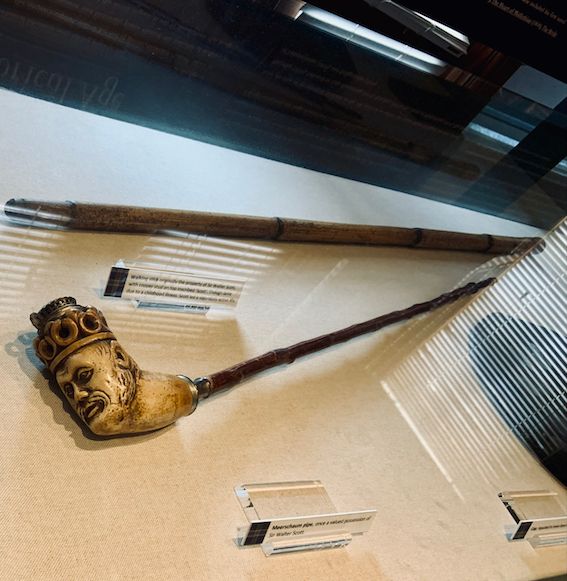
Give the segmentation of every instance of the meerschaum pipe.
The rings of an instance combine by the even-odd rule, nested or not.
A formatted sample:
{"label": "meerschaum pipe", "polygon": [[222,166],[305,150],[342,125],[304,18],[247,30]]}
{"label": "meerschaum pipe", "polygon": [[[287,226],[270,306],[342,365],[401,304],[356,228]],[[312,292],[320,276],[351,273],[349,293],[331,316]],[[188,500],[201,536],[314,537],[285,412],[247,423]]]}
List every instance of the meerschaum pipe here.
{"label": "meerschaum pipe", "polygon": [[359,336],[414,317],[453,302],[464,296],[471,295],[492,283],[494,279],[490,278],[476,283],[471,283],[425,302],[284,348],[271,351],[208,376],[192,380],[183,375],[173,375],[143,371],[118,343],[101,312],[94,307],[77,305],[75,298],[65,297],[54,300],[29,317],[39,332],[33,344],[37,354],[52,374],[73,409],[94,434],[105,436],[139,433],[162,428],[191,413],[196,409],[198,400],[234,386],[246,379],[261,372]]}

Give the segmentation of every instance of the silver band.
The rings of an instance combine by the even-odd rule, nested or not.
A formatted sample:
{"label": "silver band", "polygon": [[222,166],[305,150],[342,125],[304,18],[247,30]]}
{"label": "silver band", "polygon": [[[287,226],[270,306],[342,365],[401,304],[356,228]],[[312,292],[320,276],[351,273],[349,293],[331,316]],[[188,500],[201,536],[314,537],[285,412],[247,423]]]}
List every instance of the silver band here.
{"label": "silver band", "polygon": [[190,391],[192,396],[192,405],[191,409],[187,415],[189,415],[193,413],[197,407],[199,398],[199,393],[196,386],[191,379],[184,375],[178,375],[179,378],[187,382]]}
{"label": "silver band", "polygon": [[202,399],[208,398],[211,392],[211,382],[208,377],[199,377],[193,381],[197,388],[199,394],[199,398]]}

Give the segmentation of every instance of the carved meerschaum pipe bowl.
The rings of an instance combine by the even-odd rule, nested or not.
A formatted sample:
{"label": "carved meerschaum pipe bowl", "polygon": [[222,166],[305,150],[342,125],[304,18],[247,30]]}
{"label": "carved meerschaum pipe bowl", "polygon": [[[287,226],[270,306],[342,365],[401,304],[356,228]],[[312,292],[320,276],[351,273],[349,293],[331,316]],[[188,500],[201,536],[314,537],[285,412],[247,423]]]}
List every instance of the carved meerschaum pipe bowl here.
{"label": "carved meerschaum pipe bowl", "polygon": [[93,433],[104,436],[145,432],[167,426],[180,417],[191,414],[197,406],[199,395],[195,384],[187,377],[143,371],[119,344],[101,312],[94,307],[78,305],[73,297],[63,297],[50,302],[37,313],[33,313],[30,318],[39,333],[34,342],[36,353],[52,374],[72,408]]}

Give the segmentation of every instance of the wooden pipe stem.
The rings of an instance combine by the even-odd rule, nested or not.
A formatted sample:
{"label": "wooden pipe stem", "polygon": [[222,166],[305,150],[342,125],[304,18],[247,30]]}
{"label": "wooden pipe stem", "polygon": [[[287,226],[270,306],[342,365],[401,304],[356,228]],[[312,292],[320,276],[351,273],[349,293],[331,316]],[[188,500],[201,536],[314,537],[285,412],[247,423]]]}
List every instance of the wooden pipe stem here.
{"label": "wooden pipe stem", "polygon": [[217,392],[231,388],[255,375],[279,365],[292,363],[297,359],[357,337],[412,318],[418,315],[435,310],[443,306],[454,302],[464,296],[472,295],[491,284],[495,279],[489,278],[476,283],[469,283],[464,286],[443,294],[432,300],[416,304],[405,309],[386,314],[358,324],[283,348],[271,351],[252,359],[242,362],[206,377],[193,380],[202,398]]}

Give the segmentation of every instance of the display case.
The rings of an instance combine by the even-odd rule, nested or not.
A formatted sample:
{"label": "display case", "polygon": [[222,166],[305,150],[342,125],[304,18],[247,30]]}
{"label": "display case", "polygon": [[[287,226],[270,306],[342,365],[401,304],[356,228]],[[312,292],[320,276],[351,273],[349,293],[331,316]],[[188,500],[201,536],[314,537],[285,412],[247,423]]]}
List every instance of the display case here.
{"label": "display case", "polygon": [[[3,169],[0,286],[1,379],[6,396],[0,410],[0,579],[53,579],[540,579],[566,573],[565,546],[511,542],[507,533],[511,518],[498,495],[506,491],[549,491],[559,507],[565,506],[566,390],[565,86],[554,67],[529,61],[511,45],[498,46],[416,6],[362,1],[347,8],[324,2],[57,2],[0,2],[0,165]],[[345,535],[271,558],[234,538],[248,497],[233,490],[244,483],[290,483],[307,488],[322,481],[337,508],[376,511],[371,529],[348,544]],[[273,508],[250,521],[286,516]],[[111,410],[113,423],[99,421],[102,409]],[[113,372],[100,362],[112,356]]]}

